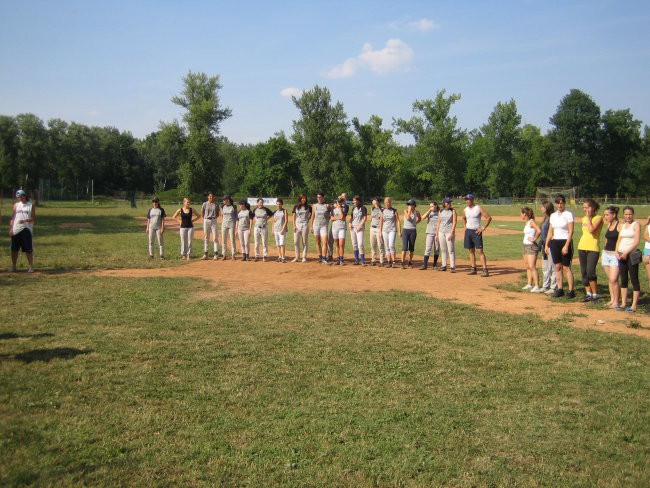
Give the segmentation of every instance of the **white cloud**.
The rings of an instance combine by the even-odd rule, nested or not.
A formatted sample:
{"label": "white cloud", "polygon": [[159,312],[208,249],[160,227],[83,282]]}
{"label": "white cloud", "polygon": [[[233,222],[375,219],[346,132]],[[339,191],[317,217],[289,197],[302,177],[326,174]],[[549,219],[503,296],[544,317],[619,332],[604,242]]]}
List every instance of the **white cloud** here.
{"label": "white cloud", "polygon": [[426,18],[421,19],[416,21],[409,22],[408,25],[410,28],[421,31],[426,31],[439,28],[438,24],[431,20]]}
{"label": "white cloud", "polygon": [[280,91],[281,96],[288,98],[294,97],[298,97],[297,98],[301,96],[303,92],[303,90],[293,87],[288,87]]}
{"label": "white cloud", "polygon": [[328,76],[332,78],[346,78],[355,75],[358,69],[368,69],[382,75],[388,74],[392,72],[408,70],[414,57],[414,52],[408,45],[399,39],[389,39],[383,49],[378,50],[374,50],[370,43],[365,43],[359,55],[353,58],[349,58],[341,64],[334,67],[328,72]]}
{"label": "white cloud", "polygon": [[96,117],[102,114],[99,110],[93,109],[89,111],[88,110],[87,115],[92,117]]}

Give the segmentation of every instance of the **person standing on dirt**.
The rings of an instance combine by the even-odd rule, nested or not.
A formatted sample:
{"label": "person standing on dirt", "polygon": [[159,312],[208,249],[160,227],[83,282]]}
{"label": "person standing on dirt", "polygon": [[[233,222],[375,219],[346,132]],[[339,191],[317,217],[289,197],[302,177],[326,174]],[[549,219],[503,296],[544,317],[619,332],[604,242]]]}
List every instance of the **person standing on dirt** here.
{"label": "person standing on dirt", "polygon": [[300,194],[298,200],[298,204],[294,206],[292,212],[293,218],[294,238],[295,256],[292,262],[297,262],[301,259],[303,263],[307,261],[308,240],[309,230],[309,223],[312,213],[312,208],[307,202],[307,196],[304,194]]}
{"label": "person standing on dirt", "polygon": [[541,206],[541,212],[544,216],[544,220],[540,226],[541,231],[540,240],[540,245],[542,257],[542,292],[549,295],[555,292],[557,285],[557,280],[552,259],[546,250],[545,245],[550,225],[550,216],[554,213],[555,209],[552,202],[543,202]]}
{"label": "person standing on dirt", "polygon": [[391,268],[395,267],[396,255],[395,243],[397,235],[402,236],[401,224],[398,212],[392,205],[392,200],[389,196],[384,199],[384,207],[381,212],[380,217],[380,230],[384,243],[387,262],[384,266]]}
{"label": "person standing on dirt", "polygon": [[372,202],[372,208],[370,216],[370,242],[372,254],[371,265],[375,267],[377,260],[382,267],[384,263],[384,255],[385,253],[384,244],[380,227],[381,213],[383,209],[381,206],[379,197],[373,197]]}
{"label": "person standing on dirt", "polygon": [[346,223],[347,219],[347,215],[345,209],[345,200],[341,197],[339,197],[332,210],[330,218],[331,222],[331,230],[337,250],[337,259],[336,264],[343,266],[344,264],[344,258],[345,242],[347,227]]}
{"label": "person standing on dirt", "polygon": [[440,247],[437,235],[437,229],[439,217],[439,207],[437,202],[431,202],[427,211],[422,217],[422,220],[427,220],[426,234],[425,251],[423,260],[423,264],[418,268],[425,271],[428,267],[428,263],[432,249],[433,249],[434,255],[433,268],[436,268],[439,257]]}
{"label": "person standing on dirt", "polygon": [[364,239],[365,227],[365,223],[368,217],[367,214],[367,210],[363,203],[361,196],[357,195],[353,197],[353,208],[350,217],[350,232],[354,255],[355,260],[353,264],[358,265],[366,266],[365,257]]}
{"label": "person standing on dirt", "polygon": [[546,254],[550,253],[552,260],[554,264],[557,282],[557,289],[550,296],[557,298],[565,295],[563,288],[563,277],[566,276],[567,284],[569,290],[566,294],[566,298],[575,298],[574,283],[574,277],[571,268],[571,264],[573,256],[573,246],[572,241],[574,230],[574,218],[572,213],[566,210],[566,201],[564,195],[558,195],[555,200],[556,210],[550,217],[550,224],[545,247]]}
{"label": "person standing on dirt", "polygon": [[264,201],[261,197],[256,200],[257,206],[253,213],[254,227],[254,252],[255,250],[254,260],[256,263],[261,256],[262,261],[266,261],[266,257],[268,256],[268,236],[267,225],[269,217],[273,217],[273,212],[268,208],[264,206]]}
{"label": "person standing on dirt", "polygon": [[223,196],[223,203],[221,207],[222,222],[221,226],[222,254],[222,260],[226,260],[227,242],[230,244],[231,256],[234,261],[235,257],[235,230],[237,219],[237,210],[232,199],[231,195],[227,194]]}
{"label": "person standing on dirt", "polygon": [[[638,301],[640,294],[640,284],[638,274],[639,265],[642,259],[642,255],[637,248],[641,240],[641,235],[640,224],[635,221],[633,207],[627,205],[623,210],[623,221],[619,226],[619,235],[616,247],[619,262],[620,290],[621,303],[618,309],[623,309],[629,313],[636,313]],[[628,278],[632,282],[633,290],[631,306],[626,308],[628,295]]]}
{"label": "person standing on dirt", "polygon": [[14,203],[12,216],[9,226],[9,234],[11,238],[11,254],[12,264],[10,271],[15,273],[20,249],[26,256],[28,263],[28,273],[33,273],[33,226],[36,215],[34,206],[29,200],[25,192],[21,189],[16,192],[16,197],[18,201]]}
{"label": "person standing on dirt", "polygon": [[324,194],[319,192],[317,195],[317,202],[312,205],[312,231],[315,237],[319,255],[319,262],[323,264],[330,264],[327,259],[328,245],[328,223],[330,218],[331,208],[329,205],[324,202]]}
{"label": "person standing on dirt", "polygon": [[455,234],[457,223],[457,212],[452,206],[452,199],[446,196],[443,200],[443,209],[439,214],[437,230],[438,241],[440,245],[440,250],[442,257],[442,262],[439,271],[446,271],[449,264],[450,273],[455,273]]}
{"label": "person standing on dirt", "polygon": [[[403,219],[404,219],[402,239],[403,247],[401,261],[401,268],[411,268],[417,234],[417,225],[421,220],[420,214],[416,209],[416,201],[410,198],[407,202],[407,207],[404,211]],[[405,262],[407,251],[409,254],[409,258],[408,262]]]}
{"label": "person standing on dirt", "polygon": [[[328,236],[328,250],[327,257],[330,262],[333,260],[333,255],[335,244],[335,238],[332,229],[330,225]],[[349,210],[349,206],[347,203],[347,193],[343,192],[338,196],[336,200],[333,204],[334,205],[342,199],[343,201],[342,207],[341,207],[347,217]]]}
{"label": "person standing on dirt", "polygon": [[218,244],[219,240],[217,230],[217,220],[220,213],[218,205],[214,201],[214,193],[210,191],[207,195],[207,201],[202,203],[203,232],[204,230],[204,253],[202,259],[207,261],[208,257],[209,242],[212,234],[213,241],[213,260],[218,259]]}
{"label": "person standing on dirt", "polygon": [[163,238],[166,214],[164,208],[161,207],[158,197],[154,197],[152,200],[152,208],[148,209],[147,218],[146,232],[148,239],[148,254],[150,259],[153,259],[153,244],[155,238],[158,244],[160,259],[164,259],[164,243]]}
{"label": "person standing on dirt", "polygon": [[240,249],[243,255],[242,261],[248,261],[250,252],[250,232],[251,222],[254,216],[253,212],[251,212],[248,204],[244,199],[239,202],[239,211],[237,215],[237,219],[235,230],[239,239]]}
{"label": "person standing on dirt", "polygon": [[[490,224],[492,217],[481,206],[474,204],[474,197],[471,193],[465,196],[466,206],[464,210],[463,219],[465,227],[464,248],[469,250],[470,270],[467,275],[477,275],[476,256],[476,252],[478,252],[482,267],[481,277],[489,277],[486,258],[483,247],[483,233]],[[485,226],[481,226],[481,218],[486,220]]]}
{"label": "person standing on dirt", "polygon": [[174,213],[173,218],[180,223],[180,249],[181,259],[190,260],[191,256],[194,228],[193,223],[201,217],[197,214],[191,206],[189,198],[183,198],[183,206]]}
{"label": "person standing on dirt", "polygon": [[582,219],[582,235],[578,244],[578,254],[582,278],[582,282],[585,287],[585,295],[581,300],[582,302],[597,301],[599,298],[597,286],[597,266],[600,250],[599,244],[601,231],[603,226],[603,218],[595,213],[599,210],[599,204],[594,200],[589,198],[584,200],[583,207],[584,215]]}
{"label": "person standing on dirt", "polygon": [[617,309],[619,305],[620,288],[618,283],[619,269],[618,255],[616,251],[616,247],[619,235],[619,223],[618,216],[619,208],[614,206],[609,206],[604,211],[605,243],[601,258],[601,264],[608,279],[608,286],[610,299],[606,306],[610,308]]}
{"label": "person standing on dirt", "polygon": [[283,201],[280,197],[276,199],[277,211],[273,214],[274,226],[274,236],[277,248],[278,248],[278,262],[286,263],[286,258],[285,237],[287,232],[288,218],[288,212],[283,206]]}

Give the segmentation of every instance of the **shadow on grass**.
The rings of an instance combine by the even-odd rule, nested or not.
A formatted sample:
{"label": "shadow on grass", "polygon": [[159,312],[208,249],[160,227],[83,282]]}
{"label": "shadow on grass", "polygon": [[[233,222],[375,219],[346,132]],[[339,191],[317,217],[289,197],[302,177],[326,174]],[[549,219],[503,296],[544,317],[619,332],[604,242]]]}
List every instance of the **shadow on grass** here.
{"label": "shadow on grass", "polygon": [[54,337],[54,334],[50,333],[26,334],[19,334],[11,332],[0,333],[0,340],[14,339],[21,338],[35,338]]}
{"label": "shadow on grass", "polygon": [[12,359],[27,364],[38,361],[44,362],[48,362],[54,359],[72,359],[79,355],[83,355],[95,352],[92,350],[83,350],[75,348],[63,347],[47,349],[36,349],[17,354],[12,357],[9,355],[4,355],[0,356],[0,359]]}

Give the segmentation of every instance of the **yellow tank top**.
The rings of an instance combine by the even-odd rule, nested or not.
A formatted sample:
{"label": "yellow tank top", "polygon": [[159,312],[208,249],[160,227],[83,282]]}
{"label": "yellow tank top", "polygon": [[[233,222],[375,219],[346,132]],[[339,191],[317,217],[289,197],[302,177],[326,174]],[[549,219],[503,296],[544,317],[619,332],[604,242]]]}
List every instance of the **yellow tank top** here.
{"label": "yellow tank top", "polygon": [[[578,246],[578,250],[593,251],[599,252],[599,240],[600,234],[602,230],[602,225],[596,233],[590,233],[587,226],[588,219],[585,215],[582,219],[582,235],[579,241]],[[592,225],[595,225],[601,217],[599,216],[594,216],[591,220]]]}

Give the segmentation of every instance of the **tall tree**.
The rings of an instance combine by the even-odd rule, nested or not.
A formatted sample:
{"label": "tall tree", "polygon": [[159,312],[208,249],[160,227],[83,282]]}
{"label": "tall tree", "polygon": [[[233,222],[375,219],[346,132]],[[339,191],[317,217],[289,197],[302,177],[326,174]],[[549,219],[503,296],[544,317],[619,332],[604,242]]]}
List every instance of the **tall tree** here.
{"label": "tall tree", "polygon": [[301,183],[300,167],[296,158],[291,144],[283,133],[279,133],[265,142],[256,145],[244,151],[243,156],[246,168],[246,173],[241,190],[249,195],[278,196],[293,194],[296,186]]}
{"label": "tall tree", "polygon": [[313,89],[305,91],[300,97],[291,97],[300,114],[300,118],[292,123],[294,131],[292,138],[295,144],[296,153],[301,165],[301,171],[307,190],[312,193],[320,190],[329,194],[337,193],[344,190],[350,191],[352,177],[349,165],[349,160],[351,153],[351,138],[348,128],[347,117],[341,102],[332,105],[331,95],[328,89],[316,85]]}
{"label": "tall tree", "polygon": [[15,119],[18,130],[19,144],[17,158],[17,171],[20,185],[26,185],[29,187],[36,187],[40,177],[48,176],[51,170],[49,163],[48,150],[47,130],[42,120],[32,114],[19,114]]}
{"label": "tall tree", "polygon": [[602,115],[603,130],[602,134],[603,152],[603,158],[605,169],[612,176],[603,182],[602,190],[606,194],[613,195],[619,192],[623,192],[627,194],[636,194],[640,182],[637,178],[642,177],[643,171],[639,175],[638,171],[643,167],[641,153],[643,145],[641,135],[641,122],[633,117],[629,109],[624,110],[608,110]]}
{"label": "tall tree", "polygon": [[446,92],[443,88],[437,94],[435,99],[418,100],[413,103],[413,110],[416,114],[410,120],[398,119],[393,122],[397,132],[411,134],[415,140],[415,147],[410,156],[413,179],[413,194],[428,195],[441,195],[457,193],[462,190],[465,170],[465,153],[468,141],[466,132],[457,127],[457,118],[450,115],[451,106],[461,98],[459,94],[452,94],[446,98]]}
{"label": "tall tree", "polygon": [[18,159],[19,137],[19,131],[14,117],[8,116],[0,116],[0,187],[13,187],[17,185],[18,181]]}
{"label": "tall tree", "polygon": [[223,171],[223,161],[220,155],[217,136],[219,132],[221,123],[232,115],[231,109],[221,107],[218,91],[222,88],[218,75],[211,77],[204,73],[195,73],[191,71],[183,78],[184,88],[181,94],[173,97],[172,102],[186,109],[183,119],[187,126],[188,131],[187,146],[187,159],[181,162],[179,166],[179,190],[183,193],[204,191],[207,187],[217,188]]}
{"label": "tall tree", "polygon": [[601,191],[604,180],[608,177],[603,170],[600,154],[601,126],[600,108],[589,95],[577,89],[573,89],[561,101],[556,112],[550,119],[553,128],[549,134],[553,149],[557,179],[554,183],[558,185],[580,187],[583,194],[596,194]]}

